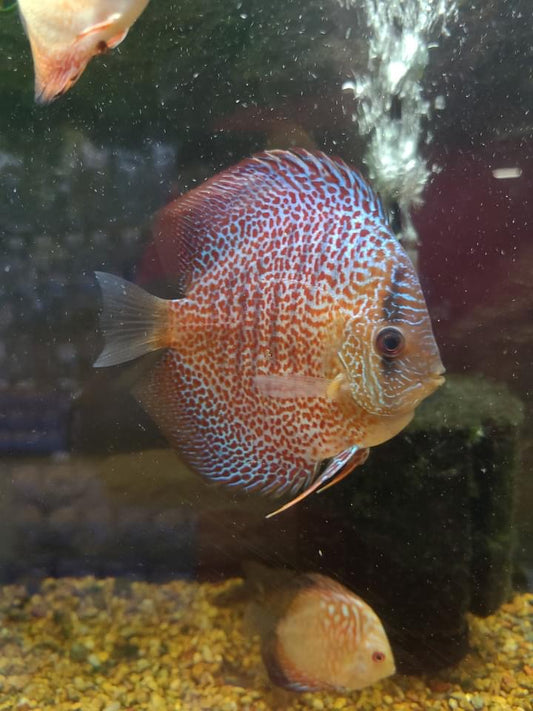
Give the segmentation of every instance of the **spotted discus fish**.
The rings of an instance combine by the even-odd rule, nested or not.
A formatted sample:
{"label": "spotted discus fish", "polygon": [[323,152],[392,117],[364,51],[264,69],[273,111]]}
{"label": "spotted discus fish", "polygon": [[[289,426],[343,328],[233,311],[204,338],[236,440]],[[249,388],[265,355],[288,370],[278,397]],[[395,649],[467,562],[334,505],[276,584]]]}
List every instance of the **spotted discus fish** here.
{"label": "spotted discus fish", "polygon": [[[360,689],[395,673],[395,663],[387,636],[379,617],[366,602],[336,581],[320,574],[290,575],[285,571],[272,571],[267,568],[270,578],[247,611],[246,617],[252,628],[260,636],[262,657],[271,681],[277,685],[293,691],[317,691],[324,690],[347,691]],[[267,573],[260,571],[262,578]]]}
{"label": "spotted discus fish", "polygon": [[390,231],[379,200],[360,175],[339,159],[301,150],[263,152],[220,173],[164,208],[157,237],[163,262],[180,276],[180,298],[164,301],[113,275],[97,273],[105,304],[101,321],[106,346],[94,366],[116,365],[157,349],[166,349],[152,371],[136,386],[134,393],[191,467],[212,481],[273,494],[300,493],[295,502],[322,486],[339,480],[367,458],[368,448],[391,438],[410,422],[415,407],[443,382],[443,369],[418,279],[408,256]]}

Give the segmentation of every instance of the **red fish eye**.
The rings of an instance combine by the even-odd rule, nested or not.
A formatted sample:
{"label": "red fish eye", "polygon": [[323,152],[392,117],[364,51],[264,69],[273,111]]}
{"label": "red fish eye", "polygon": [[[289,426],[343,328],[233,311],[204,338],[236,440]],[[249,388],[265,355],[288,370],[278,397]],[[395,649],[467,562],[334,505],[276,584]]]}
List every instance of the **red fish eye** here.
{"label": "red fish eye", "polygon": [[377,663],[382,663],[385,659],[385,655],[383,652],[379,651],[374,651],[372,655],[372,660]]}
{"label": "red fish eye", "polygon": [[398,328],[392,327],[386,327],[378,333],[375,342],[377,353],[386,358],[395,358],[403,352],[405,345],[405,339],[403,333]]}

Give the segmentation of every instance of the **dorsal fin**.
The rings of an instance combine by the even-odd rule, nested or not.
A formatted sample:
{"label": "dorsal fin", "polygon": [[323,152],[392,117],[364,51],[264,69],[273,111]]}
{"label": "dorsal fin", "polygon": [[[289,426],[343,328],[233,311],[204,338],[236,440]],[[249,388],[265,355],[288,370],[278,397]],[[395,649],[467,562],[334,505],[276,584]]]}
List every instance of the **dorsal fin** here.
{"label": "dorsal fin", "polygon": [[296,212],[300,201],[308,194],[325,210],[359,208],[385,221],[380,201],[374,192],[359,174],[339,159],[303,149],[276,150],[260,153],[212,177],[203,184],[180,197],[159,212],[154,225],[154,241],[160,260],[168,275],[175,279],[179,273],[184,293],[198,279],[231,251],[241,249],[254,235],[254,220],[268,220],[268,210],[274,216],[282,201],[288,194]]}

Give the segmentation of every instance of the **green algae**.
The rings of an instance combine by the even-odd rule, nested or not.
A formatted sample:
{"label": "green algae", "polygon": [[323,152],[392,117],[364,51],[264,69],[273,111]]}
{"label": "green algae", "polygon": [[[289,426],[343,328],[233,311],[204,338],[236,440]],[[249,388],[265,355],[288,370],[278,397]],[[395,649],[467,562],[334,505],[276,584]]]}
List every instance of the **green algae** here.
{"label": "green algae", "polygon": [[518,427],[523,423],[524,409],[520,400],[513,396],[505,384],[492,382],[480,375],[454,375],[447,376],[445,384],[432,396],[423,401],[417,409],[415,417],[407,431],[414,432],[426,429],[450,429],[459,428],[468,432],[469,441],[474,444],[483,440],[490,434],[487,423],[492,427]]}

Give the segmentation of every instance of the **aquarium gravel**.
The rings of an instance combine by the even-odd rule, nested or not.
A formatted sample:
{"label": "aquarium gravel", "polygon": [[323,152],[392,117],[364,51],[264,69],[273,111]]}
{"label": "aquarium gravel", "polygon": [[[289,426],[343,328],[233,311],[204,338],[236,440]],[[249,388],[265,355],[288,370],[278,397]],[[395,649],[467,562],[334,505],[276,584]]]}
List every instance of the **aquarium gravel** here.
{"label": "aquarium gravel", "polygon": [[375,686],[345,696],[327,693],[293,694],[270,686],[260,660],[258,640],[245,629],[244,603],[224,604],[237,580],[217,584],[177,581],[159,585],[115,579],[46,579],[32,595],[25,586],[6,586],[0,589],[0,710],[54,709],[60,711],[189,711],[211,709],[216,711],[319,710],[369,711],[378,709],[439,711],[453,709],[500,711],[533,711],[533,594],[519,595],[487,619],[470,618],[471,653],[458,665],[431,677],[395,676]]}

